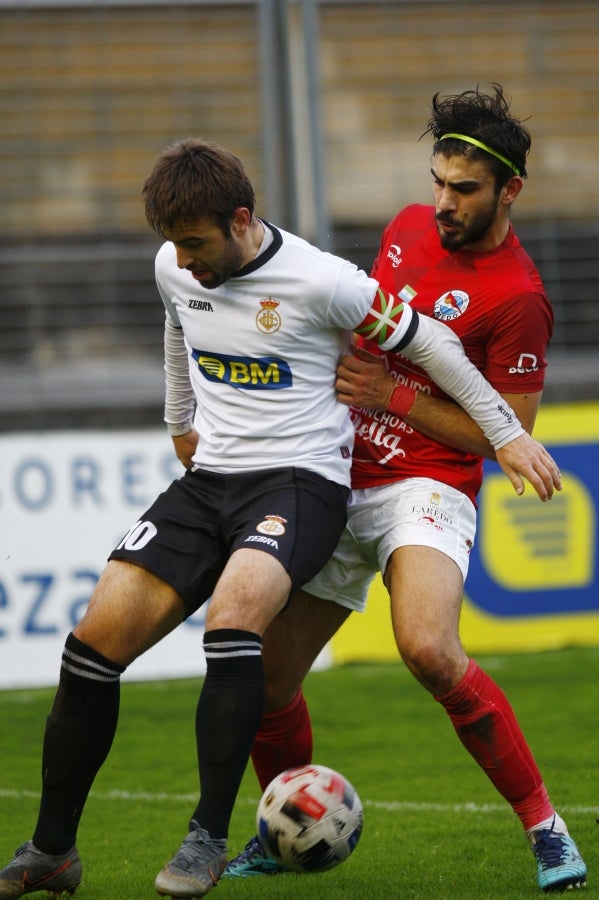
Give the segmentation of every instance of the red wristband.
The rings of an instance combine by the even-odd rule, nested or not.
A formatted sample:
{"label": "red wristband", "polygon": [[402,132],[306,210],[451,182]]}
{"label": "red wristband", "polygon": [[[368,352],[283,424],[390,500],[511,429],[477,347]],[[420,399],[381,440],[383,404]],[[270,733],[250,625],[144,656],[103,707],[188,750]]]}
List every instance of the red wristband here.
{"label": "red wristband", "polygon": [[399,383],[394,388],[387,406],[387,410],[394,413],[404,420],[409,413],[415,400],[416,394],[416,390]]}

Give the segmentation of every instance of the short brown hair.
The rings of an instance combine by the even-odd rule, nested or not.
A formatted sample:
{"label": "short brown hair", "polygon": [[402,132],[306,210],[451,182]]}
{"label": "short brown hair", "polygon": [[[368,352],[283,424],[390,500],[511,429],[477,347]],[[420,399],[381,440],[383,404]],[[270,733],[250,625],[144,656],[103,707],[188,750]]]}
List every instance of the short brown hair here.
{"label": "short brown hair", "polygon": [[238,157],[217,144],[196,138],[187,138],[166,148],[158,157],[151,173],[143,186],[146,218],[153,230],[162,235],[167,230],[194,223],[203,218],[209,218],[217,224],[227,236],[230,232],[230,224],[237,209],[241,207],[248,208],[253,215],[255,204],[255,196],[253,188]]}

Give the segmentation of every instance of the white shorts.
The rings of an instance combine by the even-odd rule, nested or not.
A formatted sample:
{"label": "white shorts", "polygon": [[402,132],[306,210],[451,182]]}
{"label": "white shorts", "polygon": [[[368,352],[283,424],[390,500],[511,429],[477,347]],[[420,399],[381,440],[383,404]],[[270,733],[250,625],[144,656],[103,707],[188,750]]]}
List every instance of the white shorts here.
{"label": "white shorts", "polygon": [[399,547],[408,545],[425,546],[439,550],[453,560],[459,567],[465,581],[476,530],[476,509],[465,494],[441,482],[425,478],[412,478],[377,487],[352,491],[348,508],[348,521],[335,551],[323,569],[309,582],[303,585],[303,590],[361,613],[365,608],[370,583],[378,571],[384,572],[391,553]]}

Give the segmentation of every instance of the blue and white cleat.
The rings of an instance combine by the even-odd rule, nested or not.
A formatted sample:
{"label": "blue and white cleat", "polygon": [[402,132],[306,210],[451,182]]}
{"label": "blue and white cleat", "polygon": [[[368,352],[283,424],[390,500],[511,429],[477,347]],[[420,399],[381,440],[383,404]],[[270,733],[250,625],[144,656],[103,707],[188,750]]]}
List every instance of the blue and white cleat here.
{"label": "blue and white cleat", "polygon": [[586,885],[587,868],[573,839],[567,834],[556,832],[551,828],[531,832],[529,836],[533,852],[537,861],[537,879],[539,887],[545,892],[561,892],[575,888],[580,888]]}
{"label": "blue and white cleat", "polygon": [[253,836],[246,845],[243,851],[228,863],[222,877],[246,877],[260,875],[270,875],[283,873],[289,871],[276,861],[266,855],[258,836]]}

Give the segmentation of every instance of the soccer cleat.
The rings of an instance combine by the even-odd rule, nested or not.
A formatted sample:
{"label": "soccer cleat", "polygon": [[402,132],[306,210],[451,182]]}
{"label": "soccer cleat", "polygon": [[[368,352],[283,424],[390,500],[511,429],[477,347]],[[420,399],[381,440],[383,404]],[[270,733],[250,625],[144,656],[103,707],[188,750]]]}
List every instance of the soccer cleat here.
{"label": "soccer cleat", "polygon": [[206,895],[217,883],[226,865],[226,845],[224,840],[213,840],[205,829],[200,828],[192,819],[193,829],[183,841],[181,847],[170,862],[165,865],[156,878],[155,889],[160,896],[170,896],[179,900],[186,898],[200,898]]}
{"label": "soccer cleat", "polygon": [[222,877],[246,877],[258,875],[272,875],[289,871],[275,860],[267,856],[257,835],[250,839],[242,852],[228,863]]}
{"label": "soccer cleat", "polygon": [[551,828],[531,832],[530,837],[533,852],[537,861],[537,879],[539,887],[545,892],[558,892],[586,886],[587,871],[586,866],[573,839],[567,834],[556,832]]}
{"label": "soccer cleat", "polygon": [[51,855],[38,850],[33,844],[31,840],[17,848],[14,858],[0,872],[0,897],[4,900],[15,900],[27,894],[40,891],[46,891],[56,898],[65,891],[72,895],[81,882],[82,868],[77,850],[74,846],[67,853],[59,855]]}

